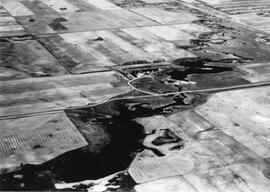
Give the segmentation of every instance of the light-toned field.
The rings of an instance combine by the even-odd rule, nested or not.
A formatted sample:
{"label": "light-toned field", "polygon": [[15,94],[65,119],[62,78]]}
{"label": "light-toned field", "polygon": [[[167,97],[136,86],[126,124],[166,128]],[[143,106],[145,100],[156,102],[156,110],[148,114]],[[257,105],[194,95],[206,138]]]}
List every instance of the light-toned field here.
{"label": "light-toned field", "polygon": [[[131,174],[139,183],[144,182],[136,186],[136,190],[140,192],[151,191],[159,191],[161,188],[163,192],[176,191],[191,191],[202,192],[207,191],[211,192],[222,191],[259,191],[264,192],[268,191],[270,187],[269,174],[269,149],[270,119],[269,112],[270,102],[269,87],[244,90],[230,91],[215,94],[204,104],[195,109],[175,114],[166,118],[157,116],[157,117],[139,119],[138,122],[142,124],[146,127],[147,132],[151,132],[152,129],[161,129],[168,128],[174,131],[179,137],[183,138],[185,144],[183,149],[176,151],[169,151],[170,145],[164,145],[163,148],[155,147],[166,153],[167,160],[163,161],[164,157],[158,157],[146,151],[138,155],[131,165],[130,170]],[[168,160],[175,157],[180,159],[175,162]],[[153,139],[158,136],[158,133],[145,140]],[[180,170],[184,172],[176,174]]]}
{"label": "light-toned field", "polygon": [[63,112],[57,112],[59,113],[23,118],[18,118],[11,120],[1,120],[0,131],[0,144],[1,148],[0,159],[0,172],[1,174],[12,171],[18,170],[22,164],[41,164],[53,159],[66,152],[87,146],[88,144],[84,138],[77,129]]}
{"label": "light-toned field", "polygon": [[256,82],[269,81],[270,79],[270,67],[269,63],[259,63],[257,64],[252,64],[246,65],[239,67],[242,70],[248,73],[244,78],[251,82]]}
{"label": "light-toned field", "polygon": [[127,92],[130,88],[124,85],[115,88],[112,83],[127,82],[124,77],[117,73],[113,72],[102,72],[104,73],[79,75],[68,75],[64,76],[34,79],[29,79],[10,81],[2,82],[0,85],[1,94],[0,95],[0,118],[8,118],[9,116],[32,115],[36,113],[43,113],[63,110],[69,107],[84,106],[88,104],[100,102],[116,95]]}

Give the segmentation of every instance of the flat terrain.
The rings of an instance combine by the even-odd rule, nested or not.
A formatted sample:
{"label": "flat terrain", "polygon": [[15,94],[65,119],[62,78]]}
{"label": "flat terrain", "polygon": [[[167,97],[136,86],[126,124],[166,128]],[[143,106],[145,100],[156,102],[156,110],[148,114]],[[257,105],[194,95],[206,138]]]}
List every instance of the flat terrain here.
{"label": "flat terrain", "polygon": [[55,190],[137,192],[266,192],[270,191],[270,14],[270,2],[264,0],[103,0],[0,0],[0,190],[27,191]]}

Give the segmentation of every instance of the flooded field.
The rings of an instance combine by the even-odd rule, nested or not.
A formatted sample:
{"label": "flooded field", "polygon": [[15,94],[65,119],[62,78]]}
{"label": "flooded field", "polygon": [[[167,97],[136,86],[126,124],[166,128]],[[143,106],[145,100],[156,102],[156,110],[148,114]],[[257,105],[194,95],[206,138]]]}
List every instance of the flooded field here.
{"label": "flooded field", "polygon": [[[143,142],[145,138],[149,133],[145,132],[144,126],[135,121],[139,118],[150,117],[156,115],[168,115],[200,105],[206,101],[207,95],[202,95],[182,94],[182,95],[171,97],[151,97],[139,99],[122,99],[108,102],[92,107],[85,107],[81,109],[67,109],[66,113],[79,130],[84,136],[88,142],[89,146],[65,154],[41,166],[26,165],[21,167],[22,170],[18,172],[1,176],[1,190],[54,190],[53,183],[62,182],[76,182],[89,179],[98,179],[127,169],[137,153],[146,149],[150,150],[156,155],[161,157],[165,155],[157,149],[144,146]],[[170,130],[166,130],[163,137],[159,137],[153,141],[153,145],[158,146],[170,143],[176,143],[183,141]],[[172,150],[181,150],[181,146],[170,149]],[[132,180],[127,178],[132,186],[135,184]],[[127,185],[124,181],[122,185]]]}

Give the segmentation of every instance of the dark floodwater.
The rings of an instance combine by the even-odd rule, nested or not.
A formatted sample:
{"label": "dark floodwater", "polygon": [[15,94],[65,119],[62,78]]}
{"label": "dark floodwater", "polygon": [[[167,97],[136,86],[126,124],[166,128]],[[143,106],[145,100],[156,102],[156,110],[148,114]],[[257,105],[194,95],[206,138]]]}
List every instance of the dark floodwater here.
{"label": "dark floodwater", "polygon": [[[190,103],[184,104],[185,95],[172,97],[158,97],[142,99],[126,100],[120,100],[106,103],[93,107],[65,110],[69,117],[83,134],[89,143],[88,147],[67,153],[45,164],[38,166],[29,165],[23,166],[21,171],[14,173],[1,176],[0,190],[53,190],[53,183],[61,181],[70,182],[74,182],[89,179],[98,179],[123,170],[127,169],[137,152],[147,149],[142,143],[146,135],[143,126],[137,123],[134,119],[144,117],[150,117],[154,115],[167,115],[172,113],[178,111],[194,107],[204,102],[206,96],[197,95],[193,96]],[[178,142],[182,139],[177,137],[172,133],[166,130],[164,136],[156,139],[153,144],[158,146],[165,143]],[[132,188],[135,183],[131,179],[127,179],[130,182],[122,185]],[[147,148],[159,156],[164,156],[161,152],[153,148]]]}
{"label": "dark floodwater", "polygon": [[216,73],[220,73],[230,71],[232,71],[232,69],[228,67],[210,66],[202,66],[198,67],[192,66],[193,67],[188,67],[184,70],[172,70],[170,69],[163,72],[171,77],[171,79],[180,80],[187,80],[188,75],[193,74],[205,74]]}
{"label": "dark floodwater", "polygon": [[185,60],[181,60],[177,61],[176,59],[175,63],[176,65],[184,67],[183,69],[175,68],[167,69],[161,72],[163,74],[169,75],[171,79],[180,80],[185,81],[183,80],[187,80],[187,78],[189,75],[196,74],[213,74],[231,71],[233,71],[233,67],[218,66],[216,62],[216,65],[209,65],[210,62],[214,62],[212,60],[208,59],[202,59],[194,58],[196,59]]}

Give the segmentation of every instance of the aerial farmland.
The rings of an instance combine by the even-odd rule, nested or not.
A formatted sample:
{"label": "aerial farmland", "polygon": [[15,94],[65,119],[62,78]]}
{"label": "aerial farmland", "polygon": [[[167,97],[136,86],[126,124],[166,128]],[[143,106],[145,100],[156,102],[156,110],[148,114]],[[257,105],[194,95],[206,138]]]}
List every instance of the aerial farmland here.
{"label": "aerial farmland", "polygon": [[266,0],[0,0],[0,191],[77,191],[100,192],[270,192],[270,1]]}

